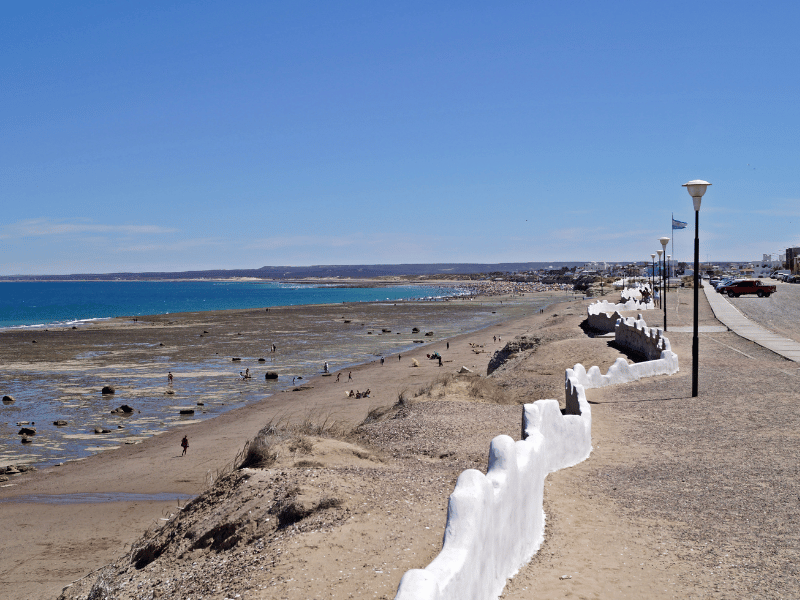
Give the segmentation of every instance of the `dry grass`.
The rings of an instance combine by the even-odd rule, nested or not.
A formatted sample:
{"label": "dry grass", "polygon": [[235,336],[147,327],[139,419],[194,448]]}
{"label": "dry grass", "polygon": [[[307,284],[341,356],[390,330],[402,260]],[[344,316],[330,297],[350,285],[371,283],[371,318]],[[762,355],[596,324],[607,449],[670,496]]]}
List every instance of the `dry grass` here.
{"label": "dry grass", "polygon": [[259,432],[253,440],[248,441],[234,459],[232,467],[216,474],[215,480],[233,468],[237,469],[248,468],[266,468],[271,466],[277,461],[279,454],[279,445],[285,444],[290,452],[304,454],[311,454],[314,445],[312,437],[322,437],[345,440],[349,439],[354,428],[332,418],[330,413],[321,413],[313,410],[298,422],[285,415],[270,420]]}

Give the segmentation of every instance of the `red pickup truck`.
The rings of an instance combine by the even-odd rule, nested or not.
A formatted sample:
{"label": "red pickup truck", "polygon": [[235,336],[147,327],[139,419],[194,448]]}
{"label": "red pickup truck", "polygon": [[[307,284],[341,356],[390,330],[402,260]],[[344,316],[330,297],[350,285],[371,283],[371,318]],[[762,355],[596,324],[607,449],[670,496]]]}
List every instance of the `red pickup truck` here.
{"label": "red pickup truck", "polygon": [[726,293],[730,297],[738,297],[744,294],[755,294],[759,297],[768,297],[776,291],[776,286],[763,283],[761,280],[737,280],[716,290],[721,293]]}

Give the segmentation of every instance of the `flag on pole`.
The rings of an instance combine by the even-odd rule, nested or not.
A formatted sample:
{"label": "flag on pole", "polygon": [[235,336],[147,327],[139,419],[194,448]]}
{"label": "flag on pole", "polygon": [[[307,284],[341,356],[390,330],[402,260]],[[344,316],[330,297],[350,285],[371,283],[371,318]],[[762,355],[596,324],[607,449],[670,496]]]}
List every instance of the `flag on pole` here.
{"label": "flag on pole", "polygon": [[674,219],[674,216],[672,219],[672,230],[678,230],[683,229],[687,227],[687,222],[682,222],[678,220]]}

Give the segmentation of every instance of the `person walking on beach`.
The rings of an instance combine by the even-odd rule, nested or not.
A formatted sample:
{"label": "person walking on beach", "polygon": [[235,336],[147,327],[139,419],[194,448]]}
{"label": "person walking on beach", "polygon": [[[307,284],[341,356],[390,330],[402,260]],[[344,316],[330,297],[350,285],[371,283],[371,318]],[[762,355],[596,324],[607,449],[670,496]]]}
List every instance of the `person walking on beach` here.
{"label": "person walking on beach", "polygon": [[337,375],[336,382],[338,383],[340,381],[340,377],[341,373],[337,373]]}
{"label": "person walking on beach", "polygon": [[183,449],[182,453],[181,457],[182,456],[186,455],[187,450],[189,446],[188,440],[187,436],[184,436],[181,441],[181,446]]}
{"label": "person walking on beach", "polygon": [[449,349],[449,340],[446,344],[446,347],[448,351]]}
{"label": "person walking on beach", "polygon": [[173,380],[173,375],[170,370],[170,372],[168,372],[168,383],[171,384],[172,384]]}
{"label": "person walking on beach", "polygon": [[349,372],[348,375],[348,381],[351,381],[352,379],[352,372]]}
{"label": "person walking on beach", "polygon": [[384,357],[381,357],[380,360],[381,367],[382,366],[384,365]]}

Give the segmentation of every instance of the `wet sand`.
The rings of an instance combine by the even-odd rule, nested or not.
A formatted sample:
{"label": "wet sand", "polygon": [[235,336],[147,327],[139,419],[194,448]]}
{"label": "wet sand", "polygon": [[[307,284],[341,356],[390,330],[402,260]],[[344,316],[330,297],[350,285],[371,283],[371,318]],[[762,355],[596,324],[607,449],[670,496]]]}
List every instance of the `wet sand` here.
{"label": "wet sand", "polygon": [[[401,391],[423,384],[442,373],[436,362],[427,360],[424,354],[437,351],[444,355],[444,369],[453,370],[463,365],[484,373],[491,351],[501,348],[501,341],[477,354],[467,341],[474,333],[455,335],[476,328],[475,311],[495,312],[493,318],[504,320],[477,336],[487,340],[489,333],[508,339],[531,328],[525,313],[537,313],[540,303],[564,299],[563,292],[503,300],[503,305],[480,305],[480,300],[463,302],[295,307],[282,316],[282,309],[174,315],[139,320],[137,324],[106,323],[81,330],[39,332],[34,346],[30,332],[6,332],[0,358],[9,366],[3,376],[30,382],[47,376],[60,385],[81,377],[80,386],[99,396],[99,388],[110,378],[104,369],[114,369],[123,360],[160,374],[166,388],[165,365],[176,362],[195,363],[207,360],[211,352],[219,352],[220,367],[234,355],[243,359],[233,372],[251,365],[259,378],[247,383],[225,378],[243,398],[239,406],[212,419],[165,428],[163,433],[79,460],[17,476],[0,486],[0,510],[6,530],[0,550],[0,583],[7,598],[53,598],[67,584],[119,556],[148,527],[175,508],[176,501],[148,500],[146,496],[156,494],[195,495],[205,488],[267,421],[276,417],[302,419],[311,413],[354,424],[360,422],[372,407],[393,404]],[[342,357],[343,375],[337,384],[334,375],[308,378],[294,391],[264,390],[263,372],[273,367],[256,362],[279,334],[278,353],[290,344],[296,323],[304,322],[304,341],[318,366],[331,354],[314,348],[312,333],[335,326],[351,333],[354,328],[362,356],[373,355],[373,361],[355,367]],[[34,496],[55,494],[145,494],[135,500],[60,504],[25,501]],[[108,354],[91,354],[92,368],[82,369],[74,363],[76,354],[96,352],[99,346],[115,348]],[[345,397],[345,390],[371,388],[371,397],[357,400]],[[185,434],[191,443],[186,457],[180,457],[180,439]],[[123,403],[124,394],[117,393],[108,408]],[[400,355],[390,354],[393,346],[407,348]],[[182,385],[180,370],[176,370],[175,389]],[[387,356],[384,366],[377,360],[378,353]],[[255,391],[244,391],[250,383],[258,386]],[[411,334],[411,327],[419,327],[420,334]],[[414,358],[421,366],[411,367]],[[146,344],[147,352],[136,349]],[[164,355],[170,360],[153,360]],[[149,361],[158,366],[141,366]],[[434,336],[423,335],[433,329]]]}

